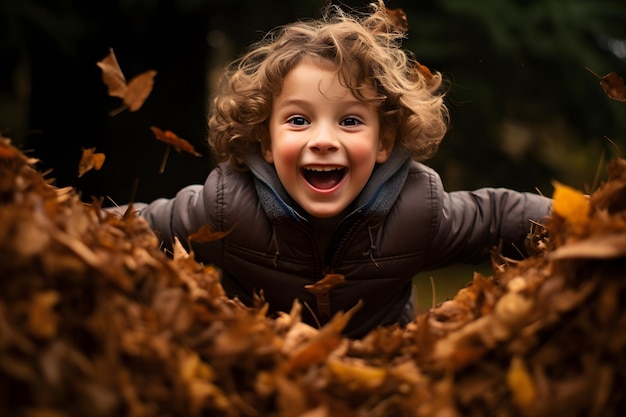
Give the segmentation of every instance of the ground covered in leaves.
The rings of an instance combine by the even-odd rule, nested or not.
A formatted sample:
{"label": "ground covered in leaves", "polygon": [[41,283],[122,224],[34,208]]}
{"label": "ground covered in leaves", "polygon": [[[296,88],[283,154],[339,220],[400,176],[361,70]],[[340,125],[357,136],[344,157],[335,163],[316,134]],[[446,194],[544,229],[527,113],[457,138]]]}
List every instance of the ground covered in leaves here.
{"label": "ground covered in leaves", "polygon": [[324,329],[313,329],[299,321],[300,304],[274,321],[266,318],[264,306],[252,310],[224,296],[216,269],[196,263],[191,256],[179,250],[170,258],[159,249],[159,242],[141,218],[103,215],[97,202],[85,206],[73,189],[57,189],[36,170],[36,163],[0,137],[0,415],[33,417],[102,416],[150,417],[155,416],[346,416],[619,416],[626,408],[626,160],[615,160],[608,166],[608,179],[590,198],[557,183],[553,218],[530,234],[529,249],[534,255],[518,263],[494,255],[494,276],[475,275],[472,282],[452,299],[419,316],[405,329],[394,327],[377,329],[359,341],[339,336],[352,311],[336,316]]}

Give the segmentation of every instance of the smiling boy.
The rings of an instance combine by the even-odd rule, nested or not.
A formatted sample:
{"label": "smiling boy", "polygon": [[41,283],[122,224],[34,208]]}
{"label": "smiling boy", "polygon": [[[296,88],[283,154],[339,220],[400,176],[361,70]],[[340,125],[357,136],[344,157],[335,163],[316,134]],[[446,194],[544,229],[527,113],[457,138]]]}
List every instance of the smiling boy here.
{"label": "smiling boy", "polygon": [[[281,93],[274,98],[269,123],[270,144],[263,152],[265,160],[274,166],[281,183],[288,193],[308,215],[318,218],[329,218],[341,214],[363,189],[368,181],[376,163],[385,163],[393,145],[393,140],[382,141],[381,137],[379,117],[376,105],[355,98],[351,91],[340,83],[336,70],[331,63],[306,57],[285,76]],[[371,98],[375,97],[375,91],[364,89],[364,95]]]}
{"label": "smiling boy", "polygon": [[[502,242],[504,249],[521,248],[532,221],[542,222],[550,212],[550,200],[536,195],[496,188],[446,193],[436,172],[419,162],[433,155],[447,127],[447,112],[440,92],[441,76],[425,69],[399,45],[403,36],[381,0],[367,16],[350,16],[333,7],[321,19],[287,25],[260,41],[225,71],[211,107],[209,141],[219,162],[204,185],[187,186],[173,199],[161,199],[139,209],[168,246],[176,236],[182,241],[205,224],[222,231],[233,230],[221,240],[193,244],[195,259],[221,267],[226,293],[251,305],[255,294],[262,293],[272,312],[289,311],[296,298],[307,305],[302,320],[313,325],[326,323],[335,313],[349,309],[362,300],[363,306],[344,330],[346,335],[359,338],[378,326],[412,321],[411,291],[414,274],[454,263],[483,260],[492,248]],[[341,274],[346,280],[322,295],[311,293],[306,288],[329,274]]]}

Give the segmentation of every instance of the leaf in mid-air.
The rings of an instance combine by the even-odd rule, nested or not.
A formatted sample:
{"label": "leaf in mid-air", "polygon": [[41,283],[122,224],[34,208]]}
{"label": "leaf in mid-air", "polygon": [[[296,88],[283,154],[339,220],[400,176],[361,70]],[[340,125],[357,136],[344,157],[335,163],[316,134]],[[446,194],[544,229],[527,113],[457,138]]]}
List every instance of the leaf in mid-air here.
{"label": "leaf in mid-air", "polygon": [[164,142],[168,145],[166,148],[159,171],[161,173],[163,173],[169,156],[169,151],[172,146],[179,152],[184,151],[198,157],[202,155],[194,150],[196,149],[186,140],[181,138],[173,132],[168,130],[163,130],[155,126],[151,126],[150,128],[154,134],[157,140]]}
{"label": "leaf in mid-air", "polygon": [[198,157],[202,155],[196,151],[194,147],[186,140],[181,138],[173,132],[168,130],[163,130],[155,126],[151,126],[150,128],[154,134],[157,139],[163,142],[171,145],[178,151],[184,151],[190,154]]}
{"label": "leaf in mid-air", "polygon": [[236,225],[235,225],[230,229],[226,231],[214,231],[211,226],[211,225],[207,223],[199,228],[197,231],[189,235],[189,240],[194,242],[203,243],[221,239],[228,235],[232,231]]}
{"label": "leaf in mid-air", "polygon": [[602,78],[600,84],[606,93],[608,97],[614,100],[622,102],[626,102],[626,86],[624,82],[623,78],[614,72],[611,72],[603,77]]}
{"label": "leaf in mid-air", "polygon": [[123,100],[125,108],[132,112],[139,110],[152,91],[154,84],[154,78],[157,73],[155,70],[148,70],[136,76],[127,83],[114,52],[111,47],[108,55],[102,60],[97,62],[98,67],[102,70],[102,80],[107,87],[109,96],[118,97]]}
{"label": "leaf in mid-air", "polygon": [[100,170],[105,160],[105,153],[95,153],[95,147],[93,148],[83,149],[82,156],[79,165],[78,172],[79,170],[78,176],[79,178],[92,169]]}
{"label": "leaf in mid-air", "polygon": [[408,21],[407,16],[403,9],[399,8],[395,9],[385,8],[387,14],[390,18],[395,29],[396,29],[404,33],[408,32]]}
{"label": "leaf in mid-air", "polygon": [[626,102],[626,86],[623,78],[616,73],[615,72],[611,72],[601,77],[592,70],[586,67],[587,70],[600,79],[600,84],[602,88],[610,99],[622,102]]}

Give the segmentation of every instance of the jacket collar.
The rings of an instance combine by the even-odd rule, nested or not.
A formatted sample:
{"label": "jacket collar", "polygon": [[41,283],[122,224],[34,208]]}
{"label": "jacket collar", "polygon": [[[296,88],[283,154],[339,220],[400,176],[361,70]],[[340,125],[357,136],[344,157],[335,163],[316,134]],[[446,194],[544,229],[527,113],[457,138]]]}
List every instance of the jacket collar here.
{"label": "jacket collar", "polygon": [[[346,218],[358,213],[373,215],[383,215],[387,213],[395,201],[405,181],[411,160],[409,152],[403,146],[395,146],[386,163],[376,165],[368,182],[355,201],[354,208]],[[286,217],[301,221],[307,221],[304,215],[296,210],[297,206],[282,185],[273,166],[265,161],[259,152],[247,154],[246,163],[253,175],[260,202],[269,218],[273,220],[279,220]]]}

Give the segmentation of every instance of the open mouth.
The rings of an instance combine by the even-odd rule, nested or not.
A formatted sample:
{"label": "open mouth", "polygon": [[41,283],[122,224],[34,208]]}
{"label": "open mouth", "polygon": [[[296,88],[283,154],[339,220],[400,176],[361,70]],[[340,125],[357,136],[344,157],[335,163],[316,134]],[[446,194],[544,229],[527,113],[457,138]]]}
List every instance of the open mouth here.
{"label": "open mouth", "polygon": [[343,167],[306,167],[302,169],[302,173],[305,180],[316,189],[327,190],[332,188],[339,184],[344,177],[347,169]]}

